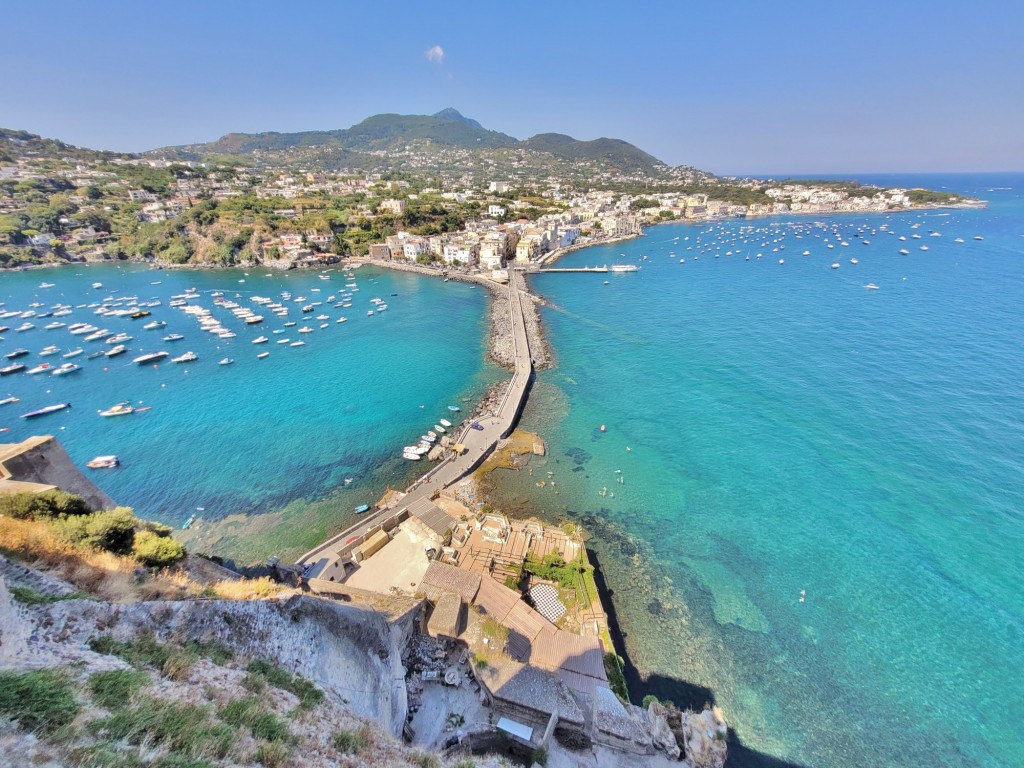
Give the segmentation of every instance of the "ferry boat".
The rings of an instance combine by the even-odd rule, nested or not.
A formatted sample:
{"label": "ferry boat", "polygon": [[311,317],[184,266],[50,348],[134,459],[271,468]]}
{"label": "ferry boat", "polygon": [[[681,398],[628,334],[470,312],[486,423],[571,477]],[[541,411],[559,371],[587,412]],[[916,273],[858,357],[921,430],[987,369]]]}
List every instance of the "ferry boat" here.
{"label": "ferry boat", "polygon": [[21,418],[28,419],[38,417],[52,413],[58,412],[67,408],[71,407],[71,403],[63,403],[45,407],[28,413],[21,416]]}
{"label": "ferry boat", "polygon": [[164,351],[145,354],[134,359],[133,362],[142,365],[154,362],[161,360],[170,354]]}
{"label": "ferry boat", "polygon": [[127,400],[123,402],[119,403],[106,410],[98,411],[99,415],[103,417],[109,417],[132,414],[135,410]]}
{"label": "ferry boat", "polygon": [[177,363],[185,363],[195,361],[198,359],[198,355],[191,351],[187,351],[187,352],[177,357],[172,358],[172,362]]}
{"label": "ferry boat", "polygon": [[110,455],[106,456],[98,456],[86,463],[86,467],[93,469],[101,469],[114,468],[118,466],[119,461],[116,455]]}
{"label": "ferry boat", "polygon": [[65,363],[52,371],[52,375],[61,376],[76,372],[82,368],[78,365],[73,363]]}
{"label": "ferry boat", "polygon": [[610,266],[609,271],[615,273],[635,272],[639,270],[639,266],[627,264],[614,264]]}

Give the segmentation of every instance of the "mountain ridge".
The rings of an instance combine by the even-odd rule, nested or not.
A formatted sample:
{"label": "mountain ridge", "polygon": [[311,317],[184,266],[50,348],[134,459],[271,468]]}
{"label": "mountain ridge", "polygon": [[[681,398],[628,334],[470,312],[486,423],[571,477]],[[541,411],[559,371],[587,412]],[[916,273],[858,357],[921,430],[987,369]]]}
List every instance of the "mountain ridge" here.
{"label": "mountain ridge", "polygon": [[145,154],[161,154],[193,159],[208,155],[243,155],[301,150],[328,150],[337,153],[400,152],[411,148],[469,150],[525,150],[544,153],[559,162],[587,161],[607,166],[609,170],[650,172],[668,166],[659,159],[624,140],[604,137],[583,141],[562,133],[541,133],[522,141],[502,132],[486,129],[476,120],[466,117],[451,106],[431,115],[408,115],[385,113],[370,116],[349,128],[292,132],[229,133],[212,142],[173,146],[151,150]]}

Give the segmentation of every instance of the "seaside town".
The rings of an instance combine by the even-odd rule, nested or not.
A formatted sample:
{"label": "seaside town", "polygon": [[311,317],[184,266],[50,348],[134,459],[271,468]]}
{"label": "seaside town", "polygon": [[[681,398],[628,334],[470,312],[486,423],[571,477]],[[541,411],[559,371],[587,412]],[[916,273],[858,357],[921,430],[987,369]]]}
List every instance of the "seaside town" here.
{"label": "seaside town", "polygon": [[897,211],[923,206],[959,202],[955,195],[925,190],[885,189],[845,182],[720,179],[690,168],[657,166],[648,172],[620,172],[583,162],[557,164],[557,175],[540,181],[513,165],[499,166],[509,174],[478,179],[477,173],[446,170],[464,160],[468,150],[432,147],[430,153],[411,153],[423,166],[400,172],[385,170],[367,172],[243,164],[238,156],[226,162],[170,159],[158,152],[140,156],[110,156],[8,132],[0,148],[0,268],[52,263],[129,259],[167,265],[296,267],[323,265],[352,255],[485,272],[547,263],[567,249],[638,236],[646,225],[672,221],[711,222],[727,218],[786,214],[819,215]]}

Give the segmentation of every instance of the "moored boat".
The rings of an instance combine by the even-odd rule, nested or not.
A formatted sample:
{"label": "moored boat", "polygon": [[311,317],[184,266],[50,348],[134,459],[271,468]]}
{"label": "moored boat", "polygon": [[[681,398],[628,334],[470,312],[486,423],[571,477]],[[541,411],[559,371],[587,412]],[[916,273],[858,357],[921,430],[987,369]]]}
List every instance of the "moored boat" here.
{"label": "moored boat", "polygon": [[449,420],[442,418],[443,419],[439,419],[439,423],[443,426],[447,428],[451,428],[452,424]]}
{"label": "moored boat", "polygon": [[122,415],[131,415],[135,410],[128,401],[123,401],[106,410],[100,411],[98,412],[101,417],[110,417]]}
{"label": "moored boat", "polygon": [[118,466],[119,462],[117,455],[108,455],[106,456],[98,456],[86,463],[86,467],[93,469],[99,469],[114,468]]}
{"label": "moored boat", "polygon": [[73,363],[65,363],[52,371],[52,375],[61,376],[69,374],[81,370],[81,366]]}
{"label": "moored boat", "polygon": [[133,362],[142,365],[149,363],[156,362],[168,356],[170,354],[164,351],[145,354],[133,359]]}
{"label": "moored boat", "polygon": [[21,418],[28,419],[38,417],[63,410],[72,406],[70,403],[63,403],[42,408],[28,413],[21,416]]}
{"label": "moored boat", "polygon": [[172,358],[172,362],[177,363],[184,363],[196,361],[198,359],[198,355],[191,351],[188,351],[178,357]]}

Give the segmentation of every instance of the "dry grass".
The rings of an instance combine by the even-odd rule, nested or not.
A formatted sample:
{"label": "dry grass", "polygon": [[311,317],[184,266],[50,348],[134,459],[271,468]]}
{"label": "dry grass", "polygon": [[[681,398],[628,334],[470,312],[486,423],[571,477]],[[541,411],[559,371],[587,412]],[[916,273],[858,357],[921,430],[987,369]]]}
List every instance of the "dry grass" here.
{"label": "dry grass", "polygon": [[268,578],[227,580],[204,584],[193,581],[185,569],[166,569],[140,580],[135,577],[141,564],[135,558],[77,546],[57,537],[45,521],[29,521],[0,516],[0,554],[6,554],[70,583],[83,592],[107,601],[124,603],[141,601],[186,599],[192,597],[208,597],[227,600],[244,600],[259,599],[281,594],[289,590]]}

